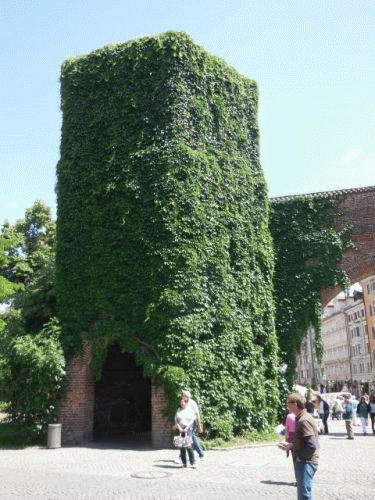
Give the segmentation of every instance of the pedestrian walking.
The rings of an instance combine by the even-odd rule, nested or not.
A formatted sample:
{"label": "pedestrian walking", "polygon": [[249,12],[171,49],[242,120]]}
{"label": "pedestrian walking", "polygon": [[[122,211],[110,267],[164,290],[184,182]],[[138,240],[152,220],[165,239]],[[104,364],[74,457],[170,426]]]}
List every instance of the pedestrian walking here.
{"label": "pedestrian walking", "polygon": [[305,400],[303,396],[298,393],[291,393],[288,398],[288,410],[296,416],[296,421],[295,440],[293,444],[286,445],[286,448],[291,449],[293,457],[295,461],[295,472],[297,484],[297,496],[298,500],[312,500],[312,482],[318,467],[318,453],[319,449],[318,436],[318,432],[312,415],[308,413],[305,407]]}
{"label": "pedestrian walking", "polygon": [[198,453],[200,460],[204,460],[205,456],[204,451],[199,439],[196,435],[196,431],[200,433],[203,431],[201,422],[199,409],[197,403],[193,400],[190,392],[186,390],[182,391],[182,395],[188,398],[188,405],[193,409],[195,416],[195,420],[193,424],[192,430],[193,446],[194,450]]}
{"label": "pedestrian walking", "polygon": [[322,420],[324,428],[324,433],[327,434],[329,433],[328,428],[328,423],[327,423],[329,415],[329,406],[327,402],[319,395],[317,394],[315,398],[318,411],[319,415],[319,418]]}
{"label": "pedestrian walking", "polygon": [[357,412],[356,414],[357,407],[359,403],[359,401],[354,397],[352,397],[351,401],[353,408],[353,421],[352,419],[353,426],[357,426],[359,425],[357,422]]}
{"label": "pedestrian walking", "polygon": [[341,420],[342,419],[343,411],[343,407],[342,400],[340,396],[338,396],[336,402],[337,400],[336,409],[336,416],[337,420]]}
{"label": "pedestrian walking", "polygon": [[307,412],[313,415],[315,410],[315,407],[313,399],[313,395],[312,390],[308,390],[306,394],[306,399],[305,408]]}
{"label": "pedestrian walking", "polygon": [[[178,409],[175,416],[175,427],[183,438],[187,436],[192,437],[192,427],[195,420],[195,415],[193,409],[188,405],[189,401],[187,397],[182,397],[180,401]],[[183,467],[187,467],[187,463],[186,452],[188,455],[190,464],[195,469],[195,459],[193,450],[190,446],[188,447],[182,447],[180,455]]]}
{"label": "pedestrian walking", "polygon": [[356,412],[360,419],[362,428],[363,435],[366,435],[367,433],[368,416],[370,413],[370,406],[366,401],[366,400],[365,396],[362,396],[359,403],[357,407],[357,411]]}
{"label": "pedestrian walking", "polygon": [[[192,410],[195,416],[191,431],[193,442],[193,448],[198,454],[201,461],[205,460],[205,456],[203,448],[201,444],[196,435],[195,431],[202,432],[202,428],[199,409],[197,403],[193,400],[189,391],[185,390],[181,393],[181,398],[187,398],[188,402],[188,405]],[[181,464],[182,460],[181,452],[179,458],[174,461]]]}
{"label": "pedestrian walking", "polygon": [[344,409],[343,418],[345,422],[347,434],[347,439],[354,439],[353,430],[352,419],[353,421],[353,405],[350,400],[350,396],[345,394],[344,399],[344,403],[343,407]]}
{"label": "pedestrian walking", "polygon": [[372,427],[372,431],[374,435],[375,433],[375,396],[371,396],[370,399],[369,406],[370,404],[370,415]]}

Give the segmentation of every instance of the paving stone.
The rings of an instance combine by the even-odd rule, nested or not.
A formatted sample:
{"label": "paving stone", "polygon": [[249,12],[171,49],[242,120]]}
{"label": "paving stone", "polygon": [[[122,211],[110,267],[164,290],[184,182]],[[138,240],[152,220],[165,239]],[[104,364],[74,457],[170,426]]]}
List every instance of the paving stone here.
{"label": "paving stone", "polygon": [[[95,444],[87,446],[62,448],[53,450],[41,448],[31,448],[24,450],[0,450],[0,496],[2,500],[184,500],[212,500],[235,499],[259,500],[263,499],[279,500],[296,498],[292,460],[276,446],[255,447],[207,452],[207,461],[197,461],[197,469],[179,467],[174,461],[178,454],[177,450],[127,449],[125,445]],[[354,441],[346,440],[345,422],[329,421],[331,434],[320,437],[321,448],[319,469],[314,480],[313,492],[314,500],[374,500],[375,454],[375,435],[362,436],[356,426]]]}

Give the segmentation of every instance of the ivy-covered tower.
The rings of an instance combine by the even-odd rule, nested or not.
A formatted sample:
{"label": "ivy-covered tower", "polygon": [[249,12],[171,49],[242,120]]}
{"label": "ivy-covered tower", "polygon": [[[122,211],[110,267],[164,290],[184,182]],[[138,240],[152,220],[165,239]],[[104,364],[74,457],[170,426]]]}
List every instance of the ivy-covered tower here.
{"label": "ivy-covered tower", "polygon": [[275,332],[272,293],[273,256],[268,220],[269,213],[267,189],[259,158],[259,135],[257,119],[258,93],[256,84],[198,46],[184,33],[168,32],[163,34],[105,47],[87,55],[67,60],[62,66],[61,85],[63,119],[60,161],[58,165],[57,286],[60,315],[64,331],[64,345],[69,352],[78,353],[83,337],[92,351],[91,369],[98,379],[108,346],[118,343],[125,352],[133,353],[137,362],[156,385],[161,382],[173,409],[180,388],[189,388],[200,405],[207,430],[211,435],[226,435],[252,428],[259,429],[274,421],[278,406],[278,347]]}

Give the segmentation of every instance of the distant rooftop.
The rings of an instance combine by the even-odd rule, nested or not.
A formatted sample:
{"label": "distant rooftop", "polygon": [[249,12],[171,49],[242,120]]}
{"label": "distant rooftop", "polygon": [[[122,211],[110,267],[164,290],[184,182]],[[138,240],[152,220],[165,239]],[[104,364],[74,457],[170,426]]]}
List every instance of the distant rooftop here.
{"label": "distant rooftop", "polygon": [[375,191],[375,186],[368,186],[364,187],[345,189],[330,191],[320,192],[289,195],[282,196],[278,197],[271,197],[270,200],[273,201],[279,201],[310,196],[316,198],[325,198],[337,194],[350,194],[368,192]]}

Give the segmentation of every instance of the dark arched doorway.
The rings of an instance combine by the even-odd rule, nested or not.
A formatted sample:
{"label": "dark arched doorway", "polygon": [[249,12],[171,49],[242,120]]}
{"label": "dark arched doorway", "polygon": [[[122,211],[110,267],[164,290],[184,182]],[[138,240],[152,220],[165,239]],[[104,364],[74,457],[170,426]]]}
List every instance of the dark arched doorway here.
{"label": "dark arched doorway", "polygon": [[94,440],[104,440],[125,439],[146,442],[151,442],[151,381],[143,376],[142,368],[137,364],[133,354],[121,351],[119,344],[113,344],[108,349],[107,357],[103,366],[102,377],[95,385],[94,434]]}

